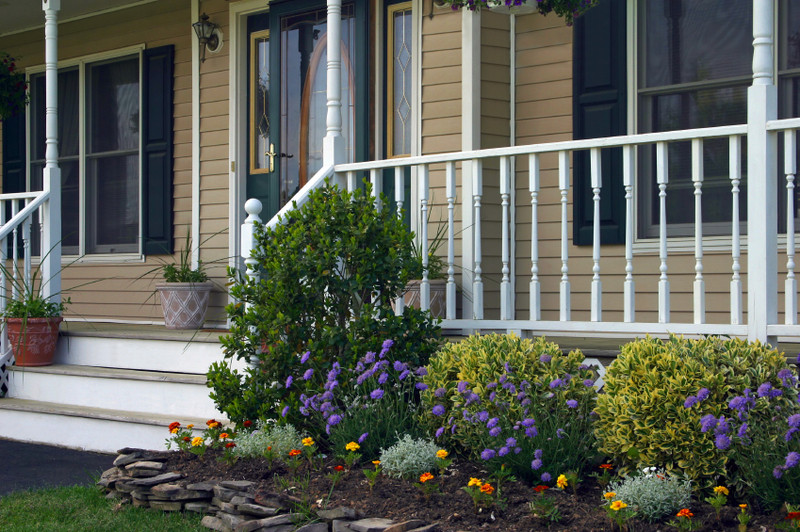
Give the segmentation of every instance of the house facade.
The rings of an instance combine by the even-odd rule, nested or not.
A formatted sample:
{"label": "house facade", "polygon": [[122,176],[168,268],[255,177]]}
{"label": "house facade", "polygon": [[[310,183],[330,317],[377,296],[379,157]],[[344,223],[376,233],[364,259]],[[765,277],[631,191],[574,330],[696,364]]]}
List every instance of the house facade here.
{"label": "house facade", "polygon": [[[797,118],[798,10],[791,2],[736,1],[723,8],[712,2],[604,0],[571,28],[553,14],[454,11],[431,0],[356,0],[341,3],[340,34],[341,145],[334,164],[342,183],[370,178],[404,210],[413,229],[433,235],[452,213],[454,237],[437,248],[443,256],[453,247],[451,283],[456,301],[450,319],[485,320],[484,328],[546,332],[579,330],[630,334],[674,332],[748,334],[748,281],[754,244],[764,256],[765,309],[770,325],[796,323],[794,276],[794,143],[793,123],[771,124],[762,163],[776,166],[765,190],[771,203],[748,204],[751,143],[748,91],[754,80],[754,19],[765,17],[765,71],[755,74],[777,93],[765,112],[769,120]],[[266,222],[325,167],[325,138],[329,131],[328,2],[321,0],[178,0],[101,2],[62,0],[57,9],[58,160],[61,176],[61,251],[64,262],[79,259],[62,273],[63,290],[73,299],[67,319],[138,324],[162,323],[151,271],[180,251],[191,235],[193,261],[202,260],[217,283],[206,326],[225,328],[225,267],[242,265],[239,231],[247,198],[259,198]],[[3,123],[3,193],[40,190],[45,159],[45,10],[29,3],[5,8],[0,44],[29,75],[31,99],[27,114]],[[769,204],[773,211],[763,223],[771,238],[747,240],[751,217]],[[191,26],[205,15],[216,26],[214,47],[200,43]],[[628,135],[598,144],[544,144]],[[768,336],[793,335],[793,330],[775,329]]]}

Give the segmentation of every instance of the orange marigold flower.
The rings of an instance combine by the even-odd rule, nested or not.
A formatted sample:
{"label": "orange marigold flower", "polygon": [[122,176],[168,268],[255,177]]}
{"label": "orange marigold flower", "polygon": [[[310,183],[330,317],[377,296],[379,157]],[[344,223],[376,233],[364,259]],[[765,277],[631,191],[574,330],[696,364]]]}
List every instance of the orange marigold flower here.
{"label": "orange marigold flower", "polygon": [[613,468],[612,464],[601,464],[599,467],[599,468],[609,470],[613,469]]}
{"label": "orange marigold flower", "polygon": [[315,441],[311,437],[307,437],[302,440],[302,444],[307,447],[309,447],[315,445]]}
{"label": "orange marigold flower", "polygon": [[236,447],[236,444],[233,442],[229,442],[224,446],[227,448],[232,448]]}
{"label": "orange marigold flower", "polygon": [[726,496],[730,495],[729,494],[729,490],[726,487],[722,486],[717,486],[713,488],[714,493],[716,494],[720,494],[720,493]]}
{"label": "orange marigold flower", "polygon": [[169,426],[169,430],[174,433],[176,428],[178,428],[180,427],[180,423],[178,422],[172,422]]}
{"label": "orange marigold flower", "polygon": [[622,501],[618,500],[611,502],[610,508],[615,511],[618,511],[627,507],[628,505]]}
{"label": "orange marigold flower", "polygon": [[678,512],[677,517],[684,517],[688,519],[690,519],[695,515],[687,508],[683,508]]}
{"label": "orange marigold flower", "polygon": [[373,460],[372,463],[377,466],[378,465],[380,465],[381,461],[379,460]]}
{"label": "orange marigold flower", "polygon": [[607,492],[603,495],[605,499],[610,500],[616,497],[616,493],[612,491],[613,492]]}
{"label": "orange marigold flower", "polygon": [[421,475],[419,479],[421,483],[424,483],[434,478],[432,474],[430,472],[426,472]]}
{"label": "orange marigold flower", "polygon": [[191,442],[191,438],[189,436],[185,436],[183,439],[184,442]]}
{"label": "orange marigold flower", "polygon": [[447,451],[443,449],[439,449],[436,454],[437,458],[441,459],[445,459],[449,455],[448,451]]}
{"label": "orange marigold flower", "polygon": [[229,437],[228,433],[227,433],[224,432],[219,435],[219,439],[227,439]]}
{"label": "orange marigold flower", "polygon": [[485,494],[490,495],[494,492],[494,488],[488,483],[485,483],[487,484],[483,484],[480,488],[480,491]]}
{"label": "orange marigold flower", "polygon": [[204,442],[203,438],[199,436],[197,436],[192,439],[191,444],[192,446],[196,447],[202,445]]}
{"label": "orange marigold flower", "polygon": [[288,452],[289,457],[294,457],[299,455],[303,452],[297,449],[293,449]]}
{"label": "orange marigold flower", "polygon": [[188,424],[187,427],[189,429],[191,429],[196,425],[192,424]]}
{"label": "orange marigold flower", "polygon": [[343,471],[345,466],[339,465],[333,467],[334,471],[339,472]]}
{"label": "orange marigold flower", "polygon": [[248,427],[252,426],[253,422],[249,420],[245,420],[247,421],[244,421],[243,426],[246,428],[250,428]]}
{"label": "orange marigold flower", "polygon": [[747,504],[739,504],[739,507],[744,510],[745,509],[747,508]]}
{"label": "orange marigold flower", "polygon": [[272,451],[272,446],[268,446],[267,449],[267,451]]}
{"label": "orange marigold flower", "polygon": [[537,486],[533,488],[535,492],[540,493],[550,488],[546,485],[537,485]]}

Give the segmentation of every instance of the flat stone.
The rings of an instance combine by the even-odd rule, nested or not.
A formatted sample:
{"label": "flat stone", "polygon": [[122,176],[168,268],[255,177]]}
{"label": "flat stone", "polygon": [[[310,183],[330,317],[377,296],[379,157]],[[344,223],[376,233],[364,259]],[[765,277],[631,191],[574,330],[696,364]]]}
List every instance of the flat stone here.
{"label": "flat stone", "polygon": [[353,529],[349,527],[350,521],[338,520],[334,520],[332,523],[332,532],[353,532]]}
{"label": "flat stone", "polygon": [[141,453],[148,452],[147,450],[140,448],[125,447],[116,451],[118,455],[125,454]]}
{"label": "flat stone", "polygon": [[223,481],[219,483],[223,487],[234,490],[245,491],[251,488],[255,485],[253,482],[247,481]]}
{"label": "flat stone", "polygon": [[316,512],[318,517],[325,520],[330,521],[338,519],[345,519],[352,520],[357,519],[358,515],[354,509],[342,506],[340,506],[329,510],[320,510]]}
{"label": "flat stone", "polygon": [[182,474],[175,472],[169,472],[154,477],[132,480],[131,483],[137,486],[154,486],[158,484],[166,483],[183,478]]}
{"label": "flat stone", "polygon": [[314,523],[308,524],[296,529],[296,532],[328,532],[328,524],[321,522]]}
{"label": "flat stone", "polygon": [[118,468],[114,467],[107,470],[102,473],[100,478],[97,482],[97,485],[107,488],[111,489],[116,481],[117,481],[126,477],[124,475]]}
{"label": "flat stone", "polygon": [[188,512],[199,513],[197,514],[202,514],[206,513],[210,506],[207,502],[186,502],[184,505],[184,510]]}
{"label": "flat stone", "polygon": [[149,490],[138,490],[138,489],[131,492],[131,496],[136,499],[145,500],[149,500],[150,498],[150,494]]}
{"label": "flat stone", "polygon": [[250,496],[244,496],[238,495],[231,498],[230,503],[236,505],[238,505],[250,503],[254,502],[254,498]]}
{"label": "flat stone", "polygon": [[414,529],[410,531],[408,532],[434,532],[438,530],[439,528],[439,524],[437,523],[434,523]]}
{"label": "flat stone", "polygon": [[217,501],[216,504],[220,509],[223,512],[235,515],[239,515],[240,512],[237,510],[237,506],[231,503],[226,502],[222,501]]}
{"label": "flat stone", "polygon": [[164,484],[160,484],[152,488],[152,491],[154,494],[163,496],[170,497],[182,490],[183,488],[181,485],[173,483],[166,483]]}
{"label": "flat stone", "polygon": [[138,487],[132,483],[132,480],[128,480],[124,481],[117,481],[115,484],[115,490],[125,493],[130,493]]}
{"label": "flat stone", "polygon": [[201,521],[201,525],[212,530],[220,532],[228,532],[228,530],[223,523],[221,519],[213,516],[204,516]]}
{"label": "flat stone", "polygon": [[158,471],[152,470],[143,470],[135,469],[127,472],[130,478],[150,478],[162,474]]}
{"label": "flat stone", "polygon": [[406,521],[395,524],[385,529],[384,532],[407,532],[416,529],[420,527],[425,526],[426,523],[424,521],[417,519],[413,519]]}
{"label": "flat stone", "polygon": [[243,514],[250,515],[261,518],[261,517],[265,517],[274,516],[279,510],[275,508],[263,506],[255,504],[249,503],[244,503],[242,504],[238,504],[237,507],[238,511]]}
{"label": "flat stone", "polygon": [[151,508],[167,512],[178,511],[182,510],[183,504],[179,502],[169,501],[164,501],[150,500],[150,506]]}
{"label": "flat stone", "polygon": [[238,495],[237,491],[232,489],[226,488],[220,485],[218,485],[213,488],[214,496],[219,499],[226,502],[230,502],[233,497]]}
{"label": "flat stone", "polygon": [[217,516],[223,523],[228,529],[233,530],[237,529],[244,521],[242,517],[228,513],[222,512],[218,512]]}
{"label": "flat stone", "polygon": [[159,471],[163,470],[166,464],[155,461],[145,460],[143,461],[137,461],[126,465],[125,469],[129,471],[133,469],[139,469]]}
{"label": "flat stone", "polygon": [[382,518],[367,518],[349,523],[349,527],[356,532],[383,532],[391,525],[395,524],[393,520]]}
{"label": "flat stone", "polygon": [[213,489],[217,484],[213,482],[201,482],[197,483],[188,484],[185,488],[189,490],[213,492]]}
{"label": "flat stone", "polygon": [[132,502],[132,506],[137,507],[141,507],[146,508],[150,506],[150,503],[146,500],[138,499],[133,497]]}
{"label": "flat stone", "polygon": [[[295,529],[293,523],[303,518],[303,514],[297,513],[291,513],[260,519],[255,521],[260,526],[258,527],[268,529],[284,525],[292,525],[291,530]],[[251,529],[256,530],[257,528]]]}

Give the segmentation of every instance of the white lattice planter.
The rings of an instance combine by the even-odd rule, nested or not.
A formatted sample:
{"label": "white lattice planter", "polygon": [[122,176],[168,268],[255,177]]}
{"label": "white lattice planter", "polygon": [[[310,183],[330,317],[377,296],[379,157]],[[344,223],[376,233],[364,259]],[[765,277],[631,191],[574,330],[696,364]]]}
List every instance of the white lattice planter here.
{"label": "white lattice planter", "polygon": [[205,315],[208,305],[210,292],[213,285],[209,282],[202,283],[166,283],[157,285],[156,288],[160,294],[162,310],[164,314],[165,326],[170,329],[199,329],[203,324]]}

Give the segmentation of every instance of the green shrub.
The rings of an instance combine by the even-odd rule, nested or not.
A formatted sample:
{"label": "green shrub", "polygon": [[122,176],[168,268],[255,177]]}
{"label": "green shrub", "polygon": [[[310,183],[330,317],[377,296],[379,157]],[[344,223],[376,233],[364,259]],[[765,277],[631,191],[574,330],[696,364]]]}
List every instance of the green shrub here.
{"label": "green shrub", "polygon": [[422,392],[421,421],[443,445],[460,451],[475,459],[483,459],[489,468],[495,470],[504,464],[517,475],[526,478],[538,478],[545,482],[568,470],[579,473],[595,455],[591,414],[595,404],[594,372],[583,364],[583,355],[577,350],[565,356],[557,345],[539,337],[534,341],[511,335],[474,335],[460,342],[446,345],[429,362],[427,375],[422,379],[427,388]]}
{"label": "green shrub", "polygon": [[260,420],[256,422],[256,429],[250,432],[242,432],[237,435],[234,453],[242,457],[260,457],[265,455],[269,446],[278,459],[284,460],[292,449],[302,449],[302,437],[292,425],[288,424],[279,425],[273,422],[265,422]]}
{"label": "green shrub", "polygon": [[[439,329],[426,312],[408,308],[402,316],[395,316],[390,303],[402,290],[416,266],[412,251],[413,234],[408,231],[388,201],[383,201],[384,208],[378,210],[368,190],[351,193],[329,186],[312,192],[306,204],[287,213],[281,224],[273,228],[257,227],[257,243],[253,252],[261,278],[254,282],[234,271],[229,272],[234,281],[231,292],[238,302],[227,307],[231,322],[231,333],[222,340],[226,359],[236,358],[248,361],[251,367],[240,374],[224,362],[214,364],[209,371],[209,385],[218,408],[236,422],[248,419],[281,417],[319,440],[325,437],[325,424],[312,423],[300,412],[305,398],[324,393],[328,375],[335,365],[342,370],[353,368],[360,357],[379,350],[387,337],[394,341],[393,358],[415,365],[426,362],[439,343]],[[310,354],[304,365],[299,362],[306,353]],[[290,376],[294,381],[292,386],[285,385]],[[338,385],[345,387],[348,383],[342,378]]]}
{"label": "green shrub", "polygon": [[649,467],[619,482],[611,482],[605,491],[617,494],[613,499],[623,501],[635,510],[639,516],[653,523],[666,515],[673,515],[681,509],[689,507],[692,496],[692,487],[690,481],[668,473],[664,470],[653,467]]}
{"label": "green shrub", "polygon": [[436,452],[440,449],[432,440],[422,438],[416,439],[406,434],[388,449],[382,449],[380,455],[381,466],[385,474],[399,478],[413,479],[425,472],[430,472],[435,469],[437,460]]}
{"label": "green shrub", "polygon": [[[786,367],[786,361],[781,353],[757,342],[752,344],[742,340],[712,337],[696,340],[688,340],[674,336],[666,341],[650,338],[640,339],[624,345],[619,356],[608,368],[605,377],[604,393],[599,395],[596,410],[596,434],[602,451],[617,464],[621,473],[648,466],[664,467],[668,471],[680,471],[700,487],[708,486],[719,477],[731,479],[727,456],[715,447],[715,433],[699,431],[701,417],[708,415],[721,416],[728,403],[740,390],[757,387],[764,382],[779,383],[778,372]],[[703,398],[702,402],[697,400],[698,392]]]}

